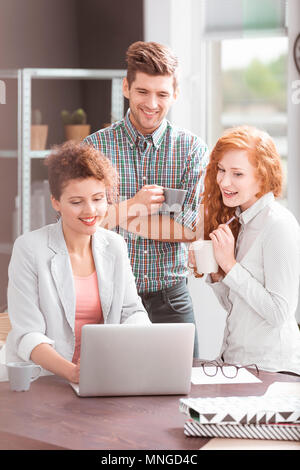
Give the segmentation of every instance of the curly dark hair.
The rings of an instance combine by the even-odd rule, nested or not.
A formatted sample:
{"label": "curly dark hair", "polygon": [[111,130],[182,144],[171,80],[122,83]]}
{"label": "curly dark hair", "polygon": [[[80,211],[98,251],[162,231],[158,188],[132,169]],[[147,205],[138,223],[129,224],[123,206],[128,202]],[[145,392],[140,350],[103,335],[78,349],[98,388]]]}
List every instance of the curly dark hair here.
{"label": "curly dark hair", "polygon": [[51,194],[56,200],[60,200],[63,190],[69,180],[76,179],[83,179],[93,177],[100,181],[104,182],[108,194],[108,198],[110,202],[117,199],[118,189],[118,175],[108,158],[104,156],[101,152],[90,145],[83,142],[78,143],[73,141],[68,141],[60,145],[53,146],[50,154],[45,160],[45,164],[48,168],[48,178]]}

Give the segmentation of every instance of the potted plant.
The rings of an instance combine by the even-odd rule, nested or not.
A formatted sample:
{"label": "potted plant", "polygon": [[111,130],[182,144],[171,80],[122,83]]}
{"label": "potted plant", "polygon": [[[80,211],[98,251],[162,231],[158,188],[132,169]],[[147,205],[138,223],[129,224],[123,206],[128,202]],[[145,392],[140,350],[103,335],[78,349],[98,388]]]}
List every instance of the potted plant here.
{"label": "potted plant", "polygon": [[46,145],[48,134],[48,125],[42,123],[42,112],[38,109],[32,110],[31,125],[31,150],[46,150]]}
{"label": "potted plant", "polygon": [[90,134],[91,126],[87,122],[87,116],[84,110],[80,108],[75,111],[71,114],[69,111],[63,110],[61,113],[62,120],[64,125],[65,137],[66,140],[82,141],[86,137]]}

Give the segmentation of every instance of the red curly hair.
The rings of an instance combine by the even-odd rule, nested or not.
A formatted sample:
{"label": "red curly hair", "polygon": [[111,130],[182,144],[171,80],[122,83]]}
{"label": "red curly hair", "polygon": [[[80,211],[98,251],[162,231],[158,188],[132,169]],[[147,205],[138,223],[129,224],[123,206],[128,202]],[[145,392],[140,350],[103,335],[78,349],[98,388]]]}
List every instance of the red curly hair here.
{"label": "red curly hair", "polygon": [[[209,240],[209,234],[221,224],[226,223],[235,213],[236,207],[228,207],[224,205],[219,187],[217,181],[218,163],[227,151],[231,150],[246,150],[251,164],[255,167],[257,177],[260,183],[260,192],[255,196],[259,198],[269,192],[273,192],[275,197],[280,197],[282,190],[283,178],[283,174],[279,155],[272,139],[266,132],[250,126],[240,126],[233,128],[227,129],[219,139],[211,152],[210,159],[206,172],[202,204],[204,204],[204,238]],[[239,224],[238,220],[234,220],[230,226],[233,233],[236,239],[239,229]]]}

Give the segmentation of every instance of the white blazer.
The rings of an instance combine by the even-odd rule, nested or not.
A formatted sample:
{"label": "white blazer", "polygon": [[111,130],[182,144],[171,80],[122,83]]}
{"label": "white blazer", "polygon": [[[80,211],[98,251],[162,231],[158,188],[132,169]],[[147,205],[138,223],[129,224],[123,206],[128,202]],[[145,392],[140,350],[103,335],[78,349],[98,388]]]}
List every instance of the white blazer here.
{"label": "white blazer", "polygon": [[[6,345],[6,362],[25,360],[30,360],[31,352],[38,344],[45,343],[51,344],[65,359],[72,361],[75,345],[75,335],[74,331],[76,298],[70,259],[63,234],[61,221],[20,236],[15,242],[9,268],[8,299],[8,310],[12,328],[7,338]],[[99,292],[104,319],[104,323],[150,323],[148,316],[137,293],[135,282],[128,256],[126,243],[120,235],[99,227],[97,231],[92,238],[92,250],[98,278]]]}

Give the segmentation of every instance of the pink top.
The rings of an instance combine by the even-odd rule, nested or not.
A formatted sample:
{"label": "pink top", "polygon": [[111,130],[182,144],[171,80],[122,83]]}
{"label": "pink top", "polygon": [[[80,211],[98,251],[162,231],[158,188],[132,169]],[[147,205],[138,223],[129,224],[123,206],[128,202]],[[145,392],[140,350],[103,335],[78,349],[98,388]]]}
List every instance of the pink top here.
{"label": "pink top", "polygon": [[103,323],[103,316],[99,294],[97,274],[95,270],[90,276],[84,277],[74,276],[76,296],[75,330],[75,349],[72,362],[76,364],[80,356],[81,334],[81,329],[84,324],[96,324]]}

